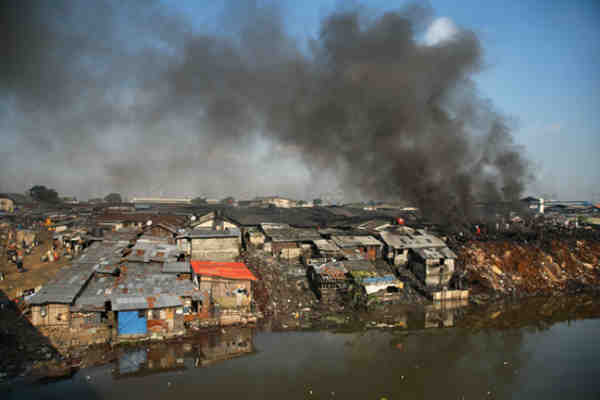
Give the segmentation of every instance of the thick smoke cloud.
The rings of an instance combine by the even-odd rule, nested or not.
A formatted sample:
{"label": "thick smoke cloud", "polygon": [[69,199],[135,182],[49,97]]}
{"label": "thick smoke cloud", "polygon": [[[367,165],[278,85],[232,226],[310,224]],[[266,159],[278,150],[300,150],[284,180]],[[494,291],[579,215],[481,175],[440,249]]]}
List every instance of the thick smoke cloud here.
{"label": "thick smoke cloud", "polygon": [[220,35],[200,32],[185,19],[155,4],[127,2],[126,8],[109,1],[83,5],[73,2],[12,2],[4,4],[0,17],[0,35],[4,62],[0,66],[0,114],[5,122],[0,130],[13,145],[2,157],[2,184],[8,186],[21,177],[16,169],[24,165],[22,153],[30,164],[39,160],[26,179],[47,178],[64,186],[97,187],[128,192],[151,188],[200,193],[207,187],[222,194],[279,189],[295,194],[284,174],[265,173],[277,165],[267,149],[280,147],[297,156],[323,191],[323,176],[334,176],[347,194],[369,199],[401,200],[418,205],[431,217],[442,218],[467,212],[475,200],[498,201],[518,198],[528,178],[528,164],[511,136],[509,123],[479,96],[471,77],[483,67],[481,43],[473,32],[461,29],[448,40],[426,43],[421,38],[432,17],[431,10],[415,6],[377,16],[356,10],[336,11],[323,19],[318,36],[304,46],[289,35],[278,8],[236,4],[223,14],[228,16]]}

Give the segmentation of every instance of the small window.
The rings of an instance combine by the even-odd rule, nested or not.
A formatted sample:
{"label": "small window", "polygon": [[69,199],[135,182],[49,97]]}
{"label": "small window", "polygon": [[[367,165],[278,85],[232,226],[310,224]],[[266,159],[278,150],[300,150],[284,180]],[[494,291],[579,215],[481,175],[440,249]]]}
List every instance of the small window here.
{"label": "small window", "polygon": [[159,320],[160,318],[160,310],[154,309],[156,310],[152,310],[152,319],[155,320]]}
{"label": "small window", "polygon": [[139,310],[138,313],[138,318],[144,318],[145,316],[145,312],[143,310]]}

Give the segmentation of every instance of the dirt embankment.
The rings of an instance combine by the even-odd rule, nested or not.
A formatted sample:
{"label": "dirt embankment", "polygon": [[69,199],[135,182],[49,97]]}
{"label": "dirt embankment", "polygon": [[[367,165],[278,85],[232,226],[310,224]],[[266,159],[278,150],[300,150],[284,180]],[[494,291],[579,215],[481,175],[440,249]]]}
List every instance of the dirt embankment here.
{"label": "dirt embankment", "polygon": [[587,239],[567,238],[549,238],[532,242],[518,242],[510,240],[472,241],[467,243],[460,248],[457,269],[462,284],[471,288],[471,294],[478,298],[506,296],[517,297],[539,295],[548,295],[559,292],[575,292],[592,289],[596,290],[600,289],[600,241]]}

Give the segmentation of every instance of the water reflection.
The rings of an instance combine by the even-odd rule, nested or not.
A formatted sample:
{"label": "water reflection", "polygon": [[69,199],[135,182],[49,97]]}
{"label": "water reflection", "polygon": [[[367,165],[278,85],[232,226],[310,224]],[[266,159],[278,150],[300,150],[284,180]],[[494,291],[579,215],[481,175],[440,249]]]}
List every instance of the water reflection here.
{"label": "water reflection", "polygon": [[141,348],[128,349],[121,354],[116,362],[113,375],[115,379],[144,376],[159,373],[185,370],[189,368],[198,368],[217,363],[230,359],[254,353],[253,337],[254,333],[252,328],[239,327],[241,328],[232,328],[226,331],[209,333],[180,342],[155,344]]}
{"label": "water reflection", "polygon": [[452,327],[454,326],[455,316],[458,312],[460,308],[468,307],[468,300],[445,300],[447,301],[435,302],[431,305],[425,306],[424,315],[425,313],[424,328],[435,328]]}
{"label": "water reflection", "polygon": [[183,397],[196,393],[221,399],[310,398],[335,398],[354,399],[377,398],[441,398],[458,399],[484,398],[507,399],[558,398],[597,399],[600,392],[600,365],[596,362],[600,354],[600,319],[570,322],[580,318],[590,318],[597,314],[598,306],[595,298],[561,299],[552,298],[475,308],[449,303],[402,310],[390,307],[379,311],[377,321],[391,321],[395,318],[405,323],[398,329],[361,329],[344,332],[321,331],[309,332],[256,332],[250,328],[230,329],[180,342],[123,350],[113,365],[82,370],[70,380],[41,386],[27,385],[15,386],[5,399],[82,398],[114,399],[134,397],[147,400]]}
{"label": "water reflection", "polygon": [[365,326],[371,328],[391,328],[413,330],[419,330],[437,328],[447,328],[455,326],[457,316],[463,315],[469,304],[467,300],[446,300],[423,306],[389,305],[383,308],[372,311],[367,314],[358,315],[353,326],[351,323],[350,331],[351,330]]}

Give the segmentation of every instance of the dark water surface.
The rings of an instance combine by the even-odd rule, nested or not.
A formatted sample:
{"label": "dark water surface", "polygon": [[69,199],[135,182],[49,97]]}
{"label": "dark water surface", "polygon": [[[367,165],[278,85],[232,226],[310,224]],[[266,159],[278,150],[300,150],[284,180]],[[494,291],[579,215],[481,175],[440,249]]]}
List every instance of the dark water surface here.
{"label": "dark water surface", "polygon": [[[437,329],[364,330],[352,333],[316,332],[255,332],[249,328],[227,330],[226,335],[214,335],[193,341],[154,348],[131,349],[112,364],[81,370],[70,379],[46,384],[13,383],[10,387],[0,389],[0,397],[4,399],[192,399],[382,399],[586,399],[600,399],[600,319],[594,318],[557,322],[551,317],[561,311],[546,310],[534,320],[507,328],[509,320],[502,322],[497,311],[485,311],[478,318],[470,317],[468,325]],[[527,315],[533,311],[513,307],[501,313],[509,315]],[[478,325],[474,322],[488,319],[488,323]],[[544,307],[536,304],[537,311]]]}

